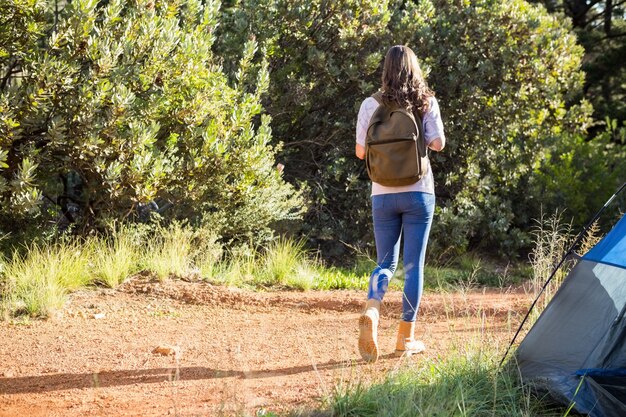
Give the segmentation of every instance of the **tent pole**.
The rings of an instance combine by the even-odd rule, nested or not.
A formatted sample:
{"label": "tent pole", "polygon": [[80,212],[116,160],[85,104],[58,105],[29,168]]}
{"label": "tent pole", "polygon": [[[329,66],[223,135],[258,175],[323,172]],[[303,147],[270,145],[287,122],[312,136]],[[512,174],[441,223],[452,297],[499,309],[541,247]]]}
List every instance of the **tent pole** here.
{"label": "tent pole", "polygon": [[599,217],[601,214],[624,188],[626,188],[626,181],[606,202],[600,210],[596,213],[579,234],[568,250],[563,256],[546,281],[540,290],[522,321],[511,341],[505,353],[502,358],[498,367],[500,368],[506,359],[515,341],[539,299],[566,259],[570,256],[574,249],[580,242],[583,238],[588,230]]}

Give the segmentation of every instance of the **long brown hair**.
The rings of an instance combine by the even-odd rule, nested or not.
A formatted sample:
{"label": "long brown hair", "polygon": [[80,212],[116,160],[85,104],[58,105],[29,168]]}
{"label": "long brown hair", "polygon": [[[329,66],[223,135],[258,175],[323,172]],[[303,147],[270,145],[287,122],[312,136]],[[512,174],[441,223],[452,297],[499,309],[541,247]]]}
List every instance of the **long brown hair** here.
{"label": "long brown hair", "polygon": [[429,98],[434,96],[434,92],[428,87],[414,52],[409,47],[401,45],[397,45],[390,48],[387,53],[385,58],[382,79],[382,83],[383,101],[387,104],[395,103],[395,104],[422,115],[429,109]]}

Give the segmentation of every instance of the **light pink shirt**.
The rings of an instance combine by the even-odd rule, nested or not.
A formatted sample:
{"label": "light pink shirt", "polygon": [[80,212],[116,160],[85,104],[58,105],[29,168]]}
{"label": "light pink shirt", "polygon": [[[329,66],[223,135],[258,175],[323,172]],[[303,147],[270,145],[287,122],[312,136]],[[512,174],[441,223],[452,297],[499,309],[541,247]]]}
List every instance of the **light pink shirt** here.
{"label": "light pink shirt", "polygon": [[[439,108],[437,101],[435,97],[429,98],[429,110],[424,114],[422,119],[424,130],[424,138],[427,146],[435,139],[440,137],[445,144],[445,136]],[[372,181],[372,190],[371,195],[376,195],[416,191],[434,194],[434,182],[432,170],[429,162],[426,175],[419,181],[413,184],[405,186],[392,187],[384,186]],[[359,110],[356,131],[356,142],[365,148],[367,130],[371,117],[380,104],[373,97],[369,97],[362,102]]]}

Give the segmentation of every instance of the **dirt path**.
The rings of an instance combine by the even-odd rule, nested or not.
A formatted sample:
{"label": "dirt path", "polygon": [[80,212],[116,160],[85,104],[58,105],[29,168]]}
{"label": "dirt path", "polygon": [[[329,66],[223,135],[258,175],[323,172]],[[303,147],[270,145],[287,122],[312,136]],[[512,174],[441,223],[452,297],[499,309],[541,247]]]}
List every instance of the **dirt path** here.
{"label": "dirt path", "polygon": [[[472,338],[494,343],[506,342],[528,304],[528,296],[520,292],[475,292],[450,295],[427,294],[423,299],[418,320],[418,332],[428,349],[426,354],[411,358],[398,358],[391,356],[400,309],[401,293],[388,293],[382,313],[380,340],[383,358],[375,364],[361,363],[356,346],[357,322],[364,293],[349,291],[298,293],[290,292],[254,293],[196,282],[172,281],[158,283],[137,277],[116,290],[85,291],[74,294],[63,312],[49,320],[21,324],[0,322],[0,416],[176,416],[254,415],[260,410],[281,411],[319,407],[323,398],[331,394],[337,384],[380,378],[385,372],[429,356],[438,356]],[[159,346],[172,349],[165,357],[152,351]]]}

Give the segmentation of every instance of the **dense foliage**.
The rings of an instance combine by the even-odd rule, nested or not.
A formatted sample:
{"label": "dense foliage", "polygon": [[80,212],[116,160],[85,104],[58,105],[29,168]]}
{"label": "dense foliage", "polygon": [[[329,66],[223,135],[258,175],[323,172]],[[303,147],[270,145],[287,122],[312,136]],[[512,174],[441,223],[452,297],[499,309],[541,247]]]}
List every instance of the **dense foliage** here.
{"label": "dense foliage", "polygon": [[584,137],[567,137],[563,140],[561,152],[553,154],[542,170],[546,173],[540,186],[541,192],[560,206],[570,208],[570,213],[575,213],[579,221],[590,218],[593,212],[601,205],[617,184],[626,182],[626,58],[626,5],[625,1],[600,0],[532,0],[544,4],[550,13],[564,14],[571,22],[579,43],[585,50],[582,68],[585,73],[585,82],[582,95],[593,104],[595,122]]}
{"label": "dense foliage", "polygon": [[327,255],[336,255],[346,248],[336,240],[356,242],[369,233],[368,183],[362,166],[358,165],[353,155],[355,117],[360,100],[375,91],[379,75],[377,71],[388,43],[387,30],[390,14],[388,1],[273,0],[269,1],[242,0],[225,9],[224,24],[219,42],[225,56],[236,52],[237,46],[252,33],[258,41],[266,44],[270,66],[270,87],[266,107],[273,118],[272,125],[275,139],[285,144],[286,175],[291,181],[308,183],[310,207],[303,230],[318,245],[323,245]]}
{"label": "dense foliage", "polygon": [[[368,200],[369,185],[361,162],[353,158],[355,118],[361,101],[378,88],[382,59],[390,44],[410,44],[420,57],[432,88],[438,93],[449,144],[442,154],[432,155],[439,201],[433,235],[436,254],[455,253],[477,248],[513,253],[527,243],[525,231],[541,210],[556,207],[547,191],[561,187],[552,178],[560,154],[574,148],[591,123],[589,103],[580,100],[584,79],[580,69],[583,49],[577,44],[566,19],[549,15],[545,10],[520,0],[504,2],[492,0],[467,1],[453,0],[367,2],[283,0],[264,1],[240,0],[225,8],[224,25],[218,35],[219,50],[231,53],[251,33],[267,46],[271,70],[270,93],[265,104],[273,119],[274,138],[285,143],[286,171],[293,182],[303,181],[310,185],[311,208],[306,219],[305,231],[332,254],[342,251],[341,240],[361,247],[371,242]],[[604,165],[614,166],[615,157],[600,163],[603,151],[593,145],[586,150],[597,164],[591,171],[603,172]],[[614,182],[601,184],[603,191],[613,188],[616,178]],[[599,189],[592,178],[591,191]]]}
{"label": "dense foliage", "polygon": [[[535,203],[545,202],[543,207],[534,207],[533,212],[542,211],[546,213],[564,209],[564,219],[574,219],[575,230],[590,220],[616,190],[618,186],[626,181],[626,126],[619,127],[617,120],[606,119],[606,130],[596,134],[590,139],[583,135],[563,135],[558,144],[542,164],[536,179],[532,185],[531,193],[543,196],[542,200]],[[603,227],[602,231],[610,227],[617,218],[606,214],[601,217]],[[624,211],[618,204],[614,204],[610,211]]]}
{"label": "dense foliage", "polygon": [[[244,0],[204,1],[95,1],[0,0],[0,205],[0,231],[24,230],[24,225],[54,224],[92,230],[118,219],[144,219],[156,211],[167,219],[187,219],[207,226],[223,237],[268,237],[276,221],[296,216],[307,202],[307,211],[299,229],[328,256],[341,256],[349,245],[367,249],[373,242],[370,223],[369,184],[362,162],[354,158],[354,132],[359,103],[378,89],[383,56],[390,45],[407,44],[415,50],[440,103],[448,140],[446,150],[432,156],[438,202],[430,252],[441,258],[474,249],[512,254],[528,245],[527,231],[541,212],[565,206],[580,224],[624,178],[624,128],[612,119],[589,141],[588,128],[595,125],[588,96],[598,109],[602,105],[591,92],[603,87],[582,71],[592,49],[578,45],[570,18],[522,0],[380,0]],[[619,54],[621,20],[615,20],[607,33],[612,53]],[[603,104],[619,112],[619,89],[610,88],[612,100]],[[284,181],[274,159],[285,164]],[[615,4],[610,18],[624,15]]]}
{"label": "dense foliage", "polygon": [[112,0],[102,7],[97,0],[73,1],[59,12],[47,8],[46,2],[2,2],[3,16],[18,16],[25,22],[20,26],[13,26],[0,58],[5,76],[0,92],[0,200],[3,231],[16,230],[16,223],[55,220],[88,229],[102,227],[107,221],[146,216],[152,211],[207,224],[224,238],[246,235],[267,236],[274,221],[295,216],[303,203],[291,185],[284,182],[275,166],[274,155],[278,148],[271,144],[270,117],[262,114],[261,97],[268,87],[267,61],[255,58],[258,46],[253,40],[245,43],[238,62],[230,65],[237,68],[237,79],[228,81],[220,65],[222,59],[211,52],[219,19],[219,3],[190,0],[171,2],[138,1],[130,2]]}
{"label": "dense foliage", "polygon": [[595,118],[602,122],[607,118],[618,120],[618,124],[626,122],[626,1],[606,0],[530,0],[537,3],[541,3],[552,13],[563,14],[569,18],[580,43],[585,48],[585,58],[583,66],[586,76],[584,95],[593,103]]}

